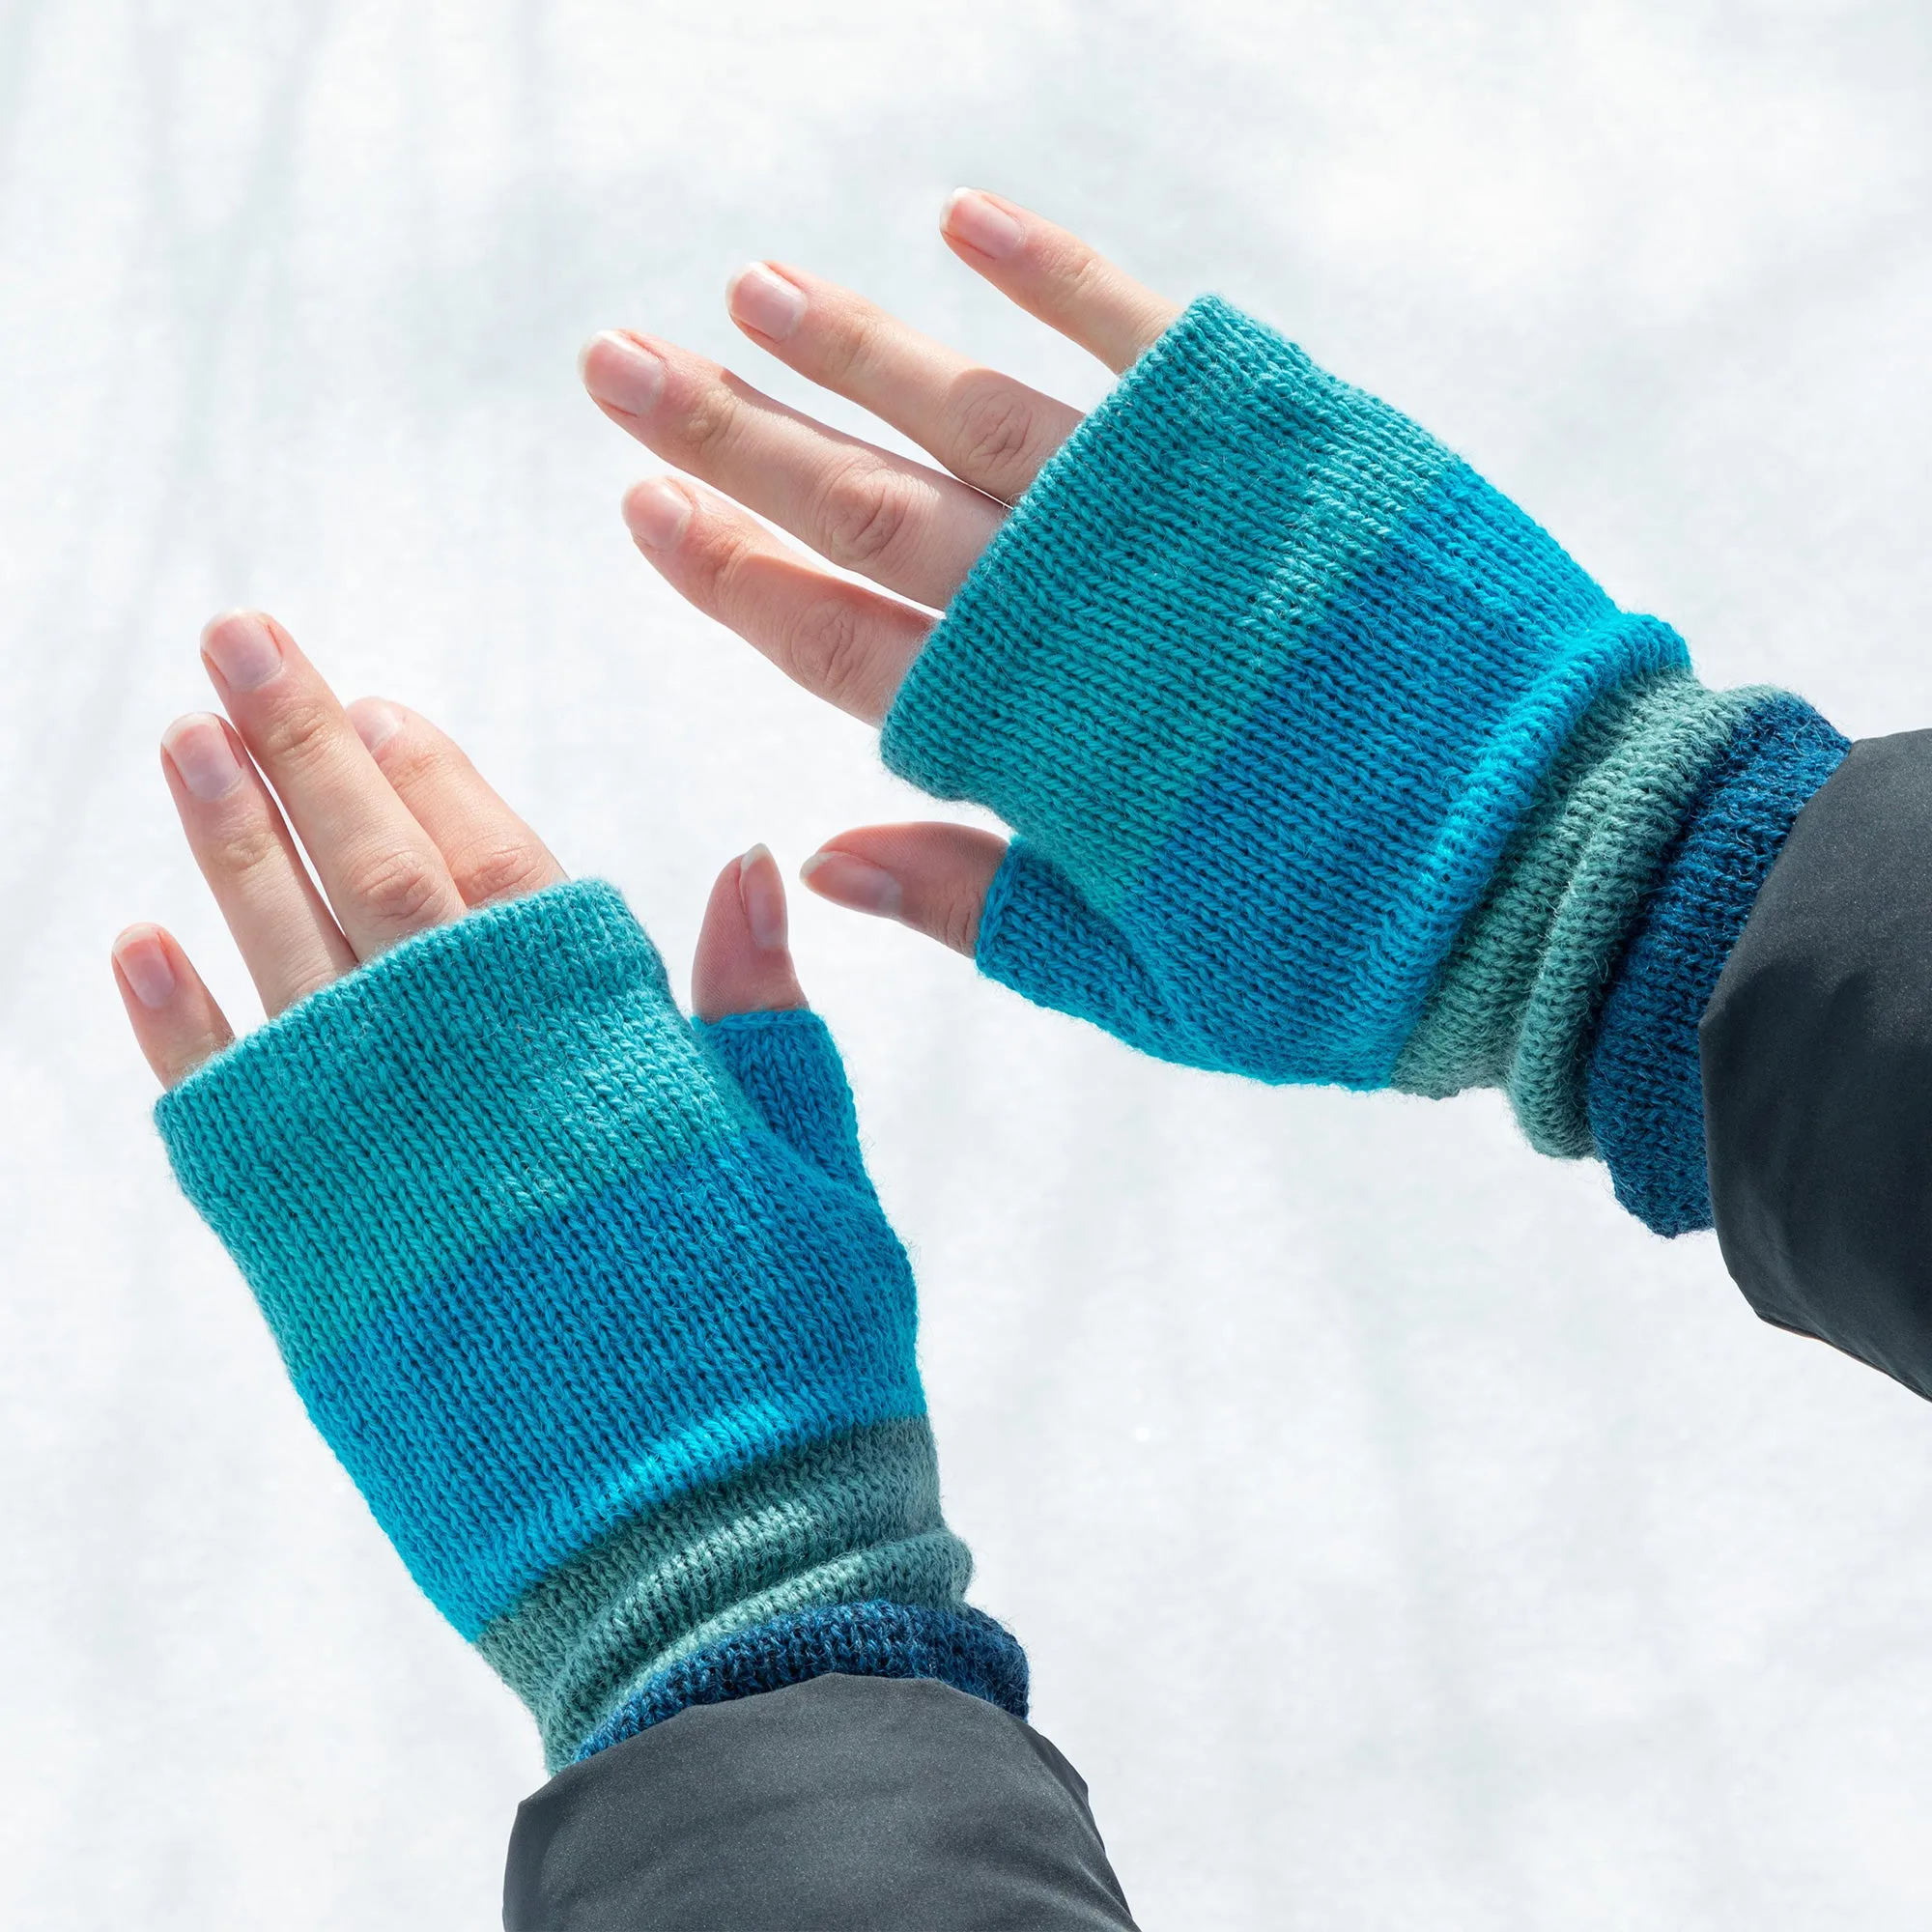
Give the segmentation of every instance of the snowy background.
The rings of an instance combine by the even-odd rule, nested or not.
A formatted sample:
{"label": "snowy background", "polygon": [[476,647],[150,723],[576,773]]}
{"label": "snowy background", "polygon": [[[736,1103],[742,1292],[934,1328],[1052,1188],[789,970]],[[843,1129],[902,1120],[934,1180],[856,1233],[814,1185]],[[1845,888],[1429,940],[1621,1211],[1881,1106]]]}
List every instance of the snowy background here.
{"label": "snowy background", "polygon": [[[1216,287],[1422,418],[1553,527],[1624,603],[1672,617],[1714,682],[1785,680],[1855,734],[1932,722],[1932,14],[1921,0],[1460,0],[913,4],[620,0],[15,0],[0,5],[0,1842],[11,1923],[39,1928],[481,1928],[494,1924],[506,1828],[541,1771],[531,1725],[417,1595],[304,1420],[236,1275],[171,1188],[104,956],[123,922],[170,921],[241,1015],[253,1008],[177,833],[156,766],[161,726],[209,699],[194,655],[202,618],[242,600],[272,607],[347,693],[392,693],[448,725],[575,869],[614,876],[681,963],[716,866],[759,837],[789,866],[841,826],[914,809],[848,723],[681,607],[629,549],[616,498],[649,465],[579,393],[573,352],[595,327],[633,323],[720,355],[795,402],[805,386],[742,345],[721,306],[727,273],[765,253],[847,280],[974,353],[1085,404],[1103,378],[957,267],[934,232],[949,188],[984,184],[1057,215],[1175,298]],[[1899,1929],[1932,1920],[1932,1413],[1874,1373],[1753,1321],[1706,1236],[1665,1246],[1616,1211],[1600,1171],[1532,1158],[1492,1094],[1442,1105],[1246,1088],[1161,1067],[1020,1003],[912,936],[807,903],[795,915],[802,970],[848,1049],[881,1188],[922,1268],[927,1369],[954,1520],[980,1553],[978,1596],[1030,1645],[1041,1725],[1076,1761],[1145,1927]]]}

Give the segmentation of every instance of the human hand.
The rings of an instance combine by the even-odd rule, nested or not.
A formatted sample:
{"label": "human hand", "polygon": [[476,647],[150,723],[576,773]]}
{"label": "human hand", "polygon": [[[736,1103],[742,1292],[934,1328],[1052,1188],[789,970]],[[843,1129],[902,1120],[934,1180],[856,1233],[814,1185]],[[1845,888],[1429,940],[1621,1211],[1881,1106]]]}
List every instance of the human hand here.
{"label": "human hand", "polygon": [[[898,918],[971,954],[985,975],[1163,1059],[1254,1078],[1446,1094],[1474,1084],[1505,1087],[1533,1146],[1554,1154],[1603,1153],[1633,1210],[1668,1233],[1707,1221],[1695,1023],[1761,868],[1843,744],[1810,710],[1771,691],[1707,692],[1668,625],[1623,611],[1546,532],[1413,420],[1324,371],[1271,328],[1210,296],[1179,312],[1037,215],[971,191],[950,203],[944,226],[956,254],[1124,376],[1089,417],[918,337],[853,296],[793,270],[756,263],[731,284],[732,314],[760,347],[909,434],[951,473],[899,460],[781,410],[717,367],[656,340],[605,334],[584,355],[585,381],[609,414],[699,481],[639,484],[624,505],[638,546],[677,589],[822,695],[881,725],[884,762],[932,795],[986,806],[1016,833],[1012,844],[961,825],[876,827],[841,834],[806,866],[812,888],[843,904]],[[721,489],[877,586],[846,584],[785,552]],[[1692,862],[1696,814],[1712,812],[1718,863]],[[1714,900],[1708,881],[1737,875],[1749,888]]]}
{"label": "human hand", "polygon": [[[791,268],[758,262],[738,273],[727,292],[732,318],[753,342],[823,387],[861,405],[925,449],[943,469],[931,469],[834,431],[764,396],[726,370],[657,337],[606,332],[586,346],[582,368],[590,394],[619,426],[711,489],[661,478],[637,485],[625,498],[625,518],[640,551],[685,598],[739,634],[806,688],[867,722],[882,721],[928,633],[1014,503],[1082,419],[1077,411],[923,336],[851,292]],[[1160,336],[1179,312],[1064,230],[994,196],[964,189],[949,201],[941,230],[956,255],[1019,305],[1120,373]],[[807,862],[802,877],[817,894],[855,909],[895,917],[970,956],[988,889],[1007,853],[1007,841],[968,826],[930,822],[843,832]],[[834,576],[778,542],[755,518],[766,517],[877,590]]]}
{"label": "human hand", "polygon": [[[538,892],[566,876],[542,840],[488,785],[457,746],[424,718],[380,698],[363,698],[345,709],[283,628],[260,612],[237,611],[212,621],[202,639],[203,662],[229,715],[189,714],[163,733],[162,768],[187,838],[270,1018],[412,934],[459,918],[471,908]],[[715,884],[698,940],[692,992],[699,1018],[805,1006],[787,949],[783,885],[770,854],[760,846],[725,867]],[[168,1090],[234,1040],[232,1028],[178,942],[159,925],[136,924],[122,932],[112,948],[116,979],[141,1049]]]}
{"label": "human hand", "polygon": [[710,897],[694,970],[696,1027],[672,1002],[655,949],[611,886],[576,882],[435,726],[382,699],[343,707],[279,625],[243,611],[210,625],[203,653],[229,718],[187,717],[165,734],[163,764],[188,839],[273,1021],[239,1042],[177,942],[156,926],[131,926],[115,945],[115,972],[139,1041],[165,1088],[156,1119],[183,1189],[242,1266],[310,1415],[427,1595],[532,1709],[553,1769],[702,1699],[748,1694],[830,1669],[938,1678],[1024,1713],[1025,1660],[1010,1635],[962,1603],[971,1559],[944,1522],[917,1364],[913,1277],[865,1171],[851,1096],[831,1036],[804,1005],[786,945],[783,884],[762,847],[724,867]]}

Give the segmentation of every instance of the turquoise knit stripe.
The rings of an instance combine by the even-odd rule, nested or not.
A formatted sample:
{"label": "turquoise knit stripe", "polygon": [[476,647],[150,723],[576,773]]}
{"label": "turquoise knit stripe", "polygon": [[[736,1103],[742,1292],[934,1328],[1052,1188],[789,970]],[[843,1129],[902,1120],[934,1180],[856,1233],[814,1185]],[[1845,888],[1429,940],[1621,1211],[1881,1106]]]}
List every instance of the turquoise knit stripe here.
{"label": "turquoise knit stripe", "polygon": [[[959,1610],[971,1560],[944,1523],[917,1365],[914,1285],[860,1159],[849,1092],[823,1024],[802,1011],[695,1032],[670,1003],[655,952],[609,887],[563,887],[473,917],[396,950],[242,1043],[163,1103],[158,1117],[178,1172],[259,1291],[312,1415],[427,1595],[497,1663],[540,1718],[552,1760],[561,1761],[642,1682],[660,1717],[682,1695],[721,1695],[717,1669],[678,1675],[680,1661],[728,1650],[731,1685],[785,1681],[855,1642],[859,1603],[871,1665],[903,1674],[965,1668],[932,1634]],[[1004,1683],[1024,1663],[1003,1634]]]}
{"label": "turquoise knit stripe", "polygon": [[930,1430],[922,1417],[858,1430],[789,1452],[635,1519],[548,1574],[476,1638],[478,1649],[533,1712],[552,1763],[567,1761],[592,1730],[623,1701],[629,1687],[725,1634],[751,1630],[773,1614],[773,1603],[799,1607],[878,1598],[939,1608],[958,1603],[971,1574],[970,1556],[944,1524]]}
{"label": "turquoise knit stripe", "polygon": [[298,1379],[361,1326],[537,1216],[555,1211],[743,1134],[756,1120],[732,1083],[708,1076],[700,1048],[668,996],[658,954],[612,888],[589,881],[483,911],[412,938],[256,1030],[160,1100],[156,1115],[183,1187],[239,1260]]}
{"label": "turquoise knit stripe", "polygon": [[[1454,462],[1449,452],[1397,412],[1320,370],[1299,351],[1211,297],[1194,303],[1050,461],[989,546],[912,668],[885,725],[881,749],[890,767],[939,796],[988,803],[1035,843],[1040,856],[1074,876],[1094,909],[1111,915],[1131,897],[1202,779],[1245,727],[1292,658]],[[1069,676],[1063,646],[1078,636],[1079,676]]]}
{"label": "turquoise knit stripe", "polygon": [[1021,836],[1020,862],[980,932],[981,965],[1024,990],[1118,1026],[1168,1057],[1266,1080],[1385,1085],[1459,928],[1576,723],[1605,692],[1686,660],[1669,627],[1622,613],[1532,521],[1399,416],[1324,375],[1272,332],[1210,299],[1196,304],[1071,440],[987,551],[903,684],[884,732],[887,761],[931,790],[968,794],[1003,814]]}
{"label": "turquoise knit stripe", "polygon": [[[1537,655],[1522,648],[1543,614],[1519,609],[1507,577],[1459,588],[1434,554],[1453,543],[1512,536],[1520,515],[1465,470],[1453,470],[1414,514],[1372,574],[1354,586],[1199,787],[1119,923],[1137,957],[1159,962],[1156,977],[1171,1000],[1212,1020],[1214,1067],[1278,1081],[1322,1081],[1368,1089],[1385,1086],[1463,921],[1480,898],[1508,839],[1578,719],[1620,683],[1683,662],[1684,644],[1666,626],[1605,610]],[[1385,625],[1382,613],[1407,606],[1406,622]]]}
{"label": "turquoise knit stripe", "polygon": [[1686,670],[1675,669],[1608,695],[1579,724],[1496,868],[1484,901],[1466,922],[1397,1065],[1391,1085],[1438,1098],[1477,1084],[1503,1087],[1533,1148],[1561,1158],[1596,1152],[1586,1114],[1588,1055],[1616,959],[1690,803],[1746,723],[1776,695],[1761,689],[1710,693]]}

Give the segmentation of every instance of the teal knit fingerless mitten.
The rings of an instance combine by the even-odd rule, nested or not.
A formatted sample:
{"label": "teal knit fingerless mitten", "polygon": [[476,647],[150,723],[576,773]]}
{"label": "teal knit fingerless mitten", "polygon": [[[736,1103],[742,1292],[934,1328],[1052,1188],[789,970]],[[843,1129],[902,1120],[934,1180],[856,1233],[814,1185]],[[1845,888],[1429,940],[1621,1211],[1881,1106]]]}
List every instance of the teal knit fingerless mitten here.
{"label": "teal knit fingerless mitten", "polygon": [[1273,331],[1211,298],[1194,303],[1073,436],[1012,512],[914,664],[884,727],[886,762],[929,792],[990,806],[1019,834],[986,902],[977,954],[985,973],[1166,1059],[1262,1079],[1448,1094],[1477,1083],[1505,1087],[1533,1144],[1553,1154],[1603,1153],[1626,1204],[1663,1233],[1708,1224],[1695,1022],[1792,817],[1843,753],[1844,741],[1800,701],[1767,688],[1715,694],[1696,682],[1682,639],[1657,619],[1623,613],[1544,531],[1401,413],[1325,374]]}
{"label": "teal knit fingerless mitten", "polygon": [[483,911],[410,941],[250,1035],[158,1102],[157,1120],[182,1185],[249,1279],[306,1406],[424,1591],[532,1709],[553,1768],[681,1709],[833,1671],[940,1678],[1024,1715],[1026,1665],[1012,1638],[962,1601],[971,1559],[945,1524],[915,1350],[915,1286],[863,1167],[849,1092],[829,1035],[810,1012],[759,1013],[695,1028],[675,1009],[656,952],[611,887],[581,882]]}

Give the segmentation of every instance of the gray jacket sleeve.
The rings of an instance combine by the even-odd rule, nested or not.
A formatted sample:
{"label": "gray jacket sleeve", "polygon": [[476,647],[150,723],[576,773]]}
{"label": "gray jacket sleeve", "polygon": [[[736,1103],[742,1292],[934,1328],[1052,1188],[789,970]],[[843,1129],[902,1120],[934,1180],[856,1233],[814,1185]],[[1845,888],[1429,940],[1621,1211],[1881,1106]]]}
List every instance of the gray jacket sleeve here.
{"label": "gray jacket sleeve", "polygon": [[505,1932],[1131,1932],[1132,1921],[1093,1821],[1084,1782],[1050,1742],[996,1706],[937,1682],[832,1675],[731,1702],[690,1709],[564,1771],[521,1805],[510,1845],[504,1902]]}
{"label": "gray jacket sleeve", "polygon": [[1707,1158],[1716,1224],[1728,1268],[1764,1320],[1826,1341],[1932,1398],[1932,730],[1859,742],[1799,815],[1720,977],[1700,1027]]}

